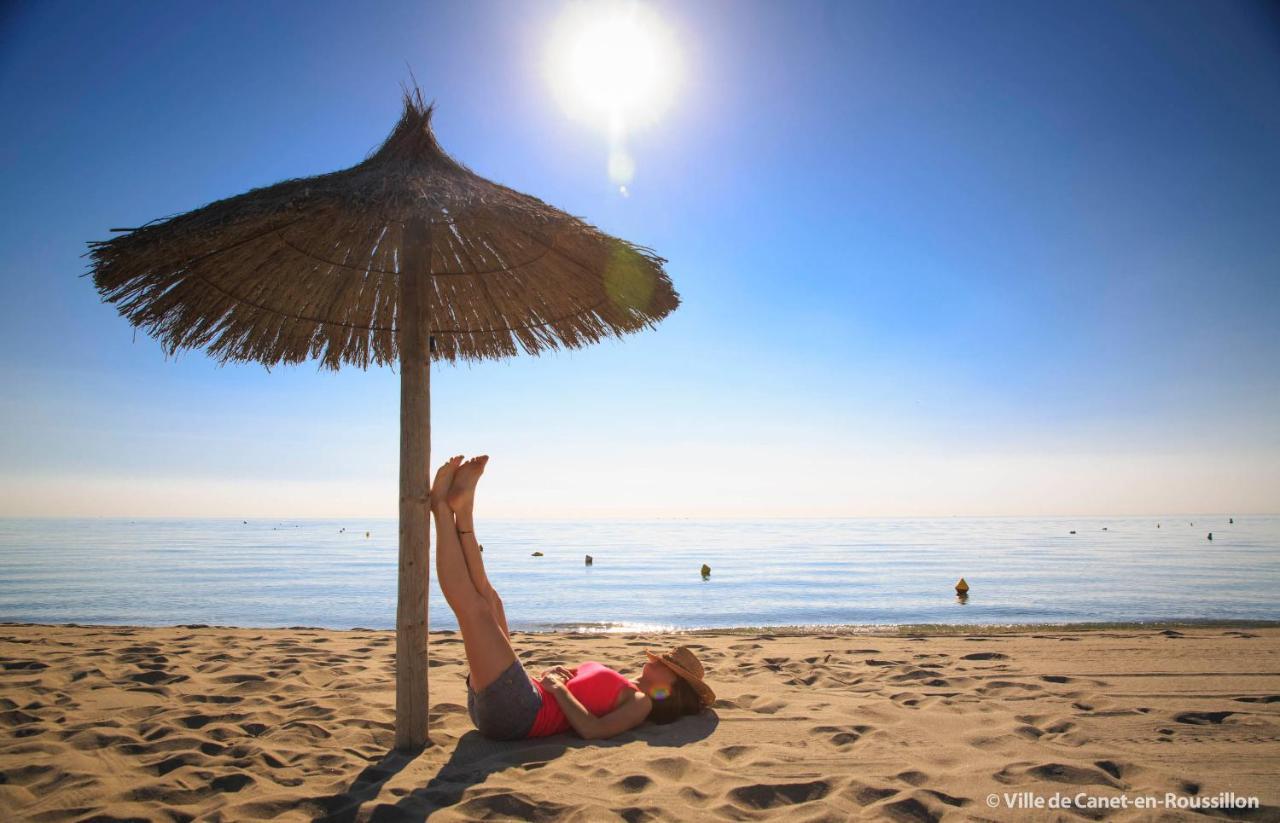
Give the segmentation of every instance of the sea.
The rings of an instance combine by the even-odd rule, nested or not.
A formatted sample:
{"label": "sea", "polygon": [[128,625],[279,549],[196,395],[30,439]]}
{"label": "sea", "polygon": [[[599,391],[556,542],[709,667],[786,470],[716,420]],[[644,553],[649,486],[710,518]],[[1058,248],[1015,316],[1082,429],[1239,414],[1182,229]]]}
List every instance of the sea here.
{"label": "sea", "polygon": [[[1214,515],[1137,517],[694,520],[484,520],[477,529],[489,578],[502,596],[511,630],[621,632],[717,628],[1234,621],[1280,621],[1280,516]],[[255,627],[395,628],[399,534],[395,519],[0,519],[0,622],[160,625],[198,624]],[[438,586],[433,566],[429,603],[431,629],[458,628]],[[966,598],[954,590],[961,577],[970,587]]]}

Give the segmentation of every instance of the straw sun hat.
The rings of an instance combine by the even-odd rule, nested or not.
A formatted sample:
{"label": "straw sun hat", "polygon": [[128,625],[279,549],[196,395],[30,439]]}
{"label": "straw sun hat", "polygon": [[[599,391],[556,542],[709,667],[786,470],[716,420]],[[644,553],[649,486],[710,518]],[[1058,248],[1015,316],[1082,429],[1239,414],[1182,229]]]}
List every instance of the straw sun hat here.
{"label": "straw sun hat", "polygon": [[651,661],[661,662],[690,684],[698,694],[704,707],[710,706],[716,699],[715,693],[704,681],[705,672],[702,664],[690,648],[682,645],[664,653],[658,654],[646,649],[645,653]]}

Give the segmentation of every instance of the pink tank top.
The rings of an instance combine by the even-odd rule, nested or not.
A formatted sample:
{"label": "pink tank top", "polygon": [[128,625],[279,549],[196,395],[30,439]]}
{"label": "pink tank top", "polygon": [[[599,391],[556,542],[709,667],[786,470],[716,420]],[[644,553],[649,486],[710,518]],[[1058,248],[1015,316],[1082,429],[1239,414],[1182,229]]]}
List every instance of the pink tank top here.
{"label": "pink tank top", "polygon": [[[576,675],[566,682],[568,691],[579,700],[587,711],[599,718],[611,712],[622,689],[629,688],[638,691],[634,684],[617,672],[595,661],[588,661],[579,666]],[[546,691],[538,681],[531,676],[542,696],[542,705],[528,734],[529,738],[547,736],[569,731],[571,726],[554,694]]]}

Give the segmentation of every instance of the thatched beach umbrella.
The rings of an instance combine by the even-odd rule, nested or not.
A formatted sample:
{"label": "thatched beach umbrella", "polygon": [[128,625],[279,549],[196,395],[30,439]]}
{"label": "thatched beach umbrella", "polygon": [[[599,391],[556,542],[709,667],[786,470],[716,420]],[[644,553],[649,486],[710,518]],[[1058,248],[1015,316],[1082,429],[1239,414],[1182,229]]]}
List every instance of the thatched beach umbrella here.
{"label": "thatched beach umbrella", "polygon": [[427,598],[429,575],[430,360],[483,360],[582,345],[650,327],[677,307],[679,299],[656,254],[611,236],[537,199],[481,178],[444,153],[430,128],[432,109],[417,91],[405,95],[404,113],[384,143],[364,161],[344,171],[276,183],[90,244],[94,282],[101,295],[132,323],[160,339],[167,356],[180,349],[204,348],[218,361],[256,361],[269,366],[317,358],[322,367],[401,364],[399,552],[396,665],[396,746],[407,749],[427,743]]}

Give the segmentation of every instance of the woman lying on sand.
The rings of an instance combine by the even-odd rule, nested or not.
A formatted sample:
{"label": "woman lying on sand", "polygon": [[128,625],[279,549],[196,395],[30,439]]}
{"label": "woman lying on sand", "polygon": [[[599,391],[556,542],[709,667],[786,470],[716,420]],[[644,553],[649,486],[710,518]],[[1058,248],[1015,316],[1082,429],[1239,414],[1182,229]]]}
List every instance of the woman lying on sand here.
{"label": "woman lying on sand", "polygon": [[660,656],[646,650],[648,659],[638,680],[632,681],[598,662],[587,662],[571,670],[559,666],[542,673],[537,681],[528,675],[513,650],[501,599],[487,579],[472,517],[476,486],[489,457],[481,456],[462,463],[461,455],[448,460],[438,471],[429,497],[437,528],[437,577],[446,599],[458,619],[468,663],[468,711],[479,732],[498,741],[551,735],[573,730],[586,739],[608,738],[646,722],[669,723],[686,714],[695,714],[715,700],[715,694],[703,681],[704,667],[688,647],[682,646]]}

